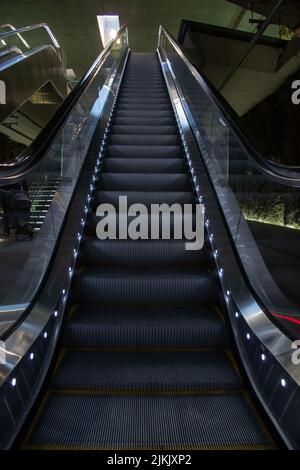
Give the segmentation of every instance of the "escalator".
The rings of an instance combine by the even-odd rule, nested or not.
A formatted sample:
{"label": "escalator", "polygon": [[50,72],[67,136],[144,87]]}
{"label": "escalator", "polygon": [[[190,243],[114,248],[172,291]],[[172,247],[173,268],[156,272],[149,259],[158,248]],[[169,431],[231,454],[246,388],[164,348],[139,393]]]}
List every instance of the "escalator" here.
{"label": "escalator", "polygon": [[[94,219],[90,218],[81,248],[79,265],[72,289],[72,298],[59,355],[40,405],[23,445],[24,449],[148,449],[270,449],[274,447],[272,439],[254,407],[233,355],[224,308],[220,299],[220,289],[208,243],[198,252],[186,251],[183,240],[107,240],[101,241],[96,237]],[[108,140],[103,171],[99,180],[93,209],[101,202],[117,206],[119,195],[127,195],[129,204],[192,203],[195,199],[178,131],[157,57],[151,54],[130,54]]]}
{"label": "escalator", "polygon": [[[134,53],[129,50],[127,27],[123,26],[99,56],[50,121],[45,141],[29,158],[30,164],[1,173],[1,182],[30,179],[38,220],[36,235],[30,244],[14,245],[10,251],[14,256],[2,289],[6,296],[0,311],[0,447],[30,450],[270,450],[284,447],[299,449],[300,369],[292,360],[298,312],[281,303],[282,297],[266,266],[262,267],[256,245],[243,212],[243,204],[253,197],[252,178],[259,183],[261,174],[268,185],[262,185],[257,197],[273,197],[274,177],[253,164],[246,148],[228,138],[228,126],[191,65],[166,30],[160,28],[157,54]],[[192,205],[193,230],[199,202],[204,216],[204,244],[201,250],[187,250],[188,236],[178,237],[175,214],[170,216],[170,237],[163,235],[163,215],[159,220],[159,237],[152,237],[151,205],[185,208],[187,204]],[[128,206],[142,203],[147,210],[135,226],[142,236],[124,237],[134,219],[130,212],[124,227],[120,198],[125,196]],[[109,207],[117,209],[116,236],[99,238],[99,223],[103,222]],[[276,321],[279,312],[287,322],[287,311],[291,319],[293,338]],[[209,127],[205,130],[198,116],[205,116]],[[284,184],[280,194],[289,192]]]}
{"label": "escalator", "polygon": [[42,23],[17,29],[13,26],[8,24],[0,25],[0,81],[4,96],[1,95],[0,120],[0,141],[1,149],[0,166],[10,166],[19,162],[24,158],[24,152],[31,146],[68,94],[69,90],[67,81],[66,62],[64,54],[50,28],[47,24]]}

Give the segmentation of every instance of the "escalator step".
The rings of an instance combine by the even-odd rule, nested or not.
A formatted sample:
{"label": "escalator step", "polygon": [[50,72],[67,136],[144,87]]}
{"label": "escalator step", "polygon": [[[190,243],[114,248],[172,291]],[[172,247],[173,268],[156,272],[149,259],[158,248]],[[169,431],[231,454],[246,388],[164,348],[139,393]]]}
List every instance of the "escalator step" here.
{"label": "escalator step", "polygon": [[134,82],[128,83],[125,82],[122,87],[122,92],[131,92],[134,94],[139,91],[144,94],[146,95],[148,91],[151,93],[155,93],[159,92],[166,93],[165,86],[162,84],[158,82],[152,84],[151,82],[147,83],[143,83],[143,81],[138,82],[138,81]]}
{"label": "escalator step", "polygon": [[139,240],[135,241],[131,240],[122,240],[121,244],[118,240],[101,240],[94,237],[85,239],[82,243],[80,255],[80,264],[91,266],[144,266],[185,266],[209,265],[209,251],[207,243],[201,250],[190,251],[185,249],[185,240]]}
{"label": "escalator step", "polygon": [[137,203],[146,205],[148,208],[152,204],[161,204],[166,203],[170,205],[175,203],[182,204],[191,204],[195,202],[194,196],[191,191],[176,191],[178,192],[170,191],[131,191],[127,190],[113,191],[104,190],[96,192],[93,206],[96,207],[102,203],[106,203],[113,204],[117,209],[119,202],[119,196],[127,196],[127,200],[128,206]]}
{"label": "escalator step", "polygon": [[135,102],[137,103],[126,104],[128,103],[124,104],[118,105],[117,110],[128,111],[144,111],[144,114],[146,114],[150,111],[162,111],[169,110],[171,113],[171,108],[170,104],[164,104],[153,102],[145,104],[146,103],[139,103]]}
{"label": "escalator step", "polygon": [[225,352],[221,351],[175,352],[111,352],[80,350],[65,350],[63,357],[51,383],[51,389],[59,390],[114,391],[170,391],[174,390],[183,391],[231,391],[241,389],[241,379],[233,368]]}
{"label": "escalator step", "polygon": [[123,117],[127,118],[134,117],[142,117],[144,116],[157,118],[166,117],[173,117],[172,112],[169,110],[150,110],[146,111],[140,110],[126,110],[118,109],[116,112],[116,117]]}
{"label": "escalator step", "polygon": [[229,394],[187,395],[164,395],[160,396],[142,395],[61,394],[51,392],[48,396],[38,420],[29,439],[25,443],[25,448],[69,449],[215,449],[249,449],[272,448],[272,443],[263,431],[244,395],[236,393]]}
{"label": "escalator step", "polygon": [[127,135],[123,134],[111,134],[110,139],[109,137],[109,142],[115,145],[131,145],[129,146],[138,145],[149,145],[153,146],[156,145],[160,146],[169,145],[177,145],[180,143],[180,139],[178,135],[155,135],[148,134],[144,135],[140,134],[136,135],[131,134]]}
{"label": "escalator step", "polygon": [[129,90],[123,90],[120,95],[120,98],[125,99],[129,99],[129,100],[133,97],[136,99],[144,99],[145,97],[150,98],[154,101],[158,99],[162,99],[166,98],[167,94],[165,91],[159,91],[161,90],[156,91],[150,90],[145,91],[140,89],[135,91]]}
{"label": "escalator step", "polygon": [[125,135],[144,135],[142,136],[149,135],[164,135],[164,136],[177,134],[177,130],[175,126],[157,125],[142,125],[114,125],[112,128],[112,135],[116,134],[120,135],[124,134]]}
{"label": "escalator step", "polygon": [[135,99],[134,95],[131,99],[127,98],[120,98],[118,101],[118,106],[120,107],[123,105],[143,104],[146,105],[154,103],[156,104],[160,104],[167,105],[170,107],[170,102],[168,98],[166,97],[156,98],[158,99],[153,100],[153,98],[150,98],[146,96],[144,97],[136,97]]}
{"label": "escalator step", "polygon": [[147,158],[125,158],[127,157],[119,158],[115,158],[111,157],[104,160],[103,171],[111,172],[138,173],[145,173],[149,172],[154,173],[182,173],[186,174],[186,164],[183,158]]}
{"label": "escalator step", "polygon": [[68,348],[97,348],[108,349],[112,348],[123,349],[160,349],[164,350],[173,349],[214,348],[223,348],[229,343],[225,324],[215,310],[203,306],[193,307],[188,305],[184,306],[173,305],[165,306],[156,305],[152,306],[147,305],[122,307],[107,305],[98,306],[85,304],[75,306],[71,312],[70,320],[67,322],[64,341]]}
{"label": "escalator step", "polygon": [[[158,226],[159,232],[157,240],[167,240],[174,239],[175,234],[178,233],[178,225],[180,222],[181,226],[186,226],[185,223],[189,224],[194,232],[196,229],[196,213],[194,212],[191,214],[183,214],[176,217],[172,214],[170,214],[170,237],[168,233],[163,237],[163,233],[162,229],[164,221],[164,228],[166,220],[163,218],[161,213],[154,216],[147,214],[139,216],[139,221],[143,229],[143,234],[146,233],[148,239],[151,239],[151,227],[155,227]],[[86,236],[90,236],[94,237],[97,235],[96,230],[97,225],[105,216],[97,216],[96,213],[90,213],[86,225]],[[121,212],[116,214],[117,219],[116,222],[116,238],[118,238],[120,223],[122,220],[123,225],[128,229],[130,223],[134,220],[136,220],[136,216],[126,216],[128,215]],[[173,231],[177,228],[177,232]],[[122,241],[122,237],[120,237],[121,243]],[[140,241],[140,237],[136,239]],[[109,239],[107,236],[105,239]],[[138,226],[137,230],[139,230]]]}
{"label": "escalator step", "polygon": [[174,118],[173,116],[167,117],[151,117],[144,115],[145,116],[133,117],[126,117],[128,118],[116,117],[114,119],[114,124],[118,125],[139,126],[146,126],[150,125],[161,126],[167,126],[174,125]]}
{"label": "escalator step", "polygon": [[202,268],[183,267],[177,270],[166,267],[149,267],[145,270],[141,268],[132,268],[124,267],[112,268],[106,267],[105,269],[93,268],[85,268],[76,276],[74,286],[74,302],[81,303],[126,305],[159,304],[189,304],[207,305],[216,301],[218,297],[218,285],[215,275]]}
{"label": "escalator step", "polygon": [[102,173],[100,183],[100,189],[119,190],[119,191],[126,190],[162,191],[168,192],[169,191],[181,191],[192,190],[192,185],[190,179],[187,174],[179,173],[180,174],[172,173],[167,174],[149,173],[121,173]]}
{"label": "escalator step", "polygon": [[180,146],[174,145],[155,146],[151,145],[107,145],[107,157],[120,158],[171,158],[175,158],[182,157],[182,150]]}

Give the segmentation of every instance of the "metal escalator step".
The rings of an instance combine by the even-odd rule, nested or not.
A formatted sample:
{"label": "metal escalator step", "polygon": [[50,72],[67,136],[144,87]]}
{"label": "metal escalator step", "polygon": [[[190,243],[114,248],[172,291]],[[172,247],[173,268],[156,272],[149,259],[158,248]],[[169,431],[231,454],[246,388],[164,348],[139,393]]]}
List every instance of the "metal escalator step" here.
{"label": "metal escalator step", "polygon": [[208,245],[205,243],[203,249],[194,251],[185,250],[185,240],[123,240],[120,242],[117,240],[101,240],[95,237],[87,237],[82,243],[80,254],[80,264],[88,266],[175,266],[209,266],[210,262]]}
{"label": "metal escalator step", "polygon": [[148,349],[173,350],[203,348],[223,348],[229,343],[225,324],[215,310],[205,306],[175,305],[163,306],[159,305],[121,306],[102,305],[98,306],[87,304],[83,305],[79,304],[72,309],[70,318],[66,326],[64,341],[67,348],[129,349],[143,350]]}
{"label": "metal escalator step", "polygon": [[138,391],[142,392],[161,391],[199,391],[203,392],[214,391],[227,391],[240,390],[242,386],[240,377],[232,366],[227,354],[223,351],[175,352],[110,352],[83,350],[65,350],[64,354],[50,384],[52,390],[111,391]]}
{"label": "metal escalator step", "polygon": [[114,120],[114,124],[116,125],[135,126],[146,126],[150,125],[151,126],[153,125],[162,127],[165,126],[169,126],[174,125],[174,118],[173,116],[169,117],[151,117],[144,115],[145,116],[133,117],[128,117],[124,118],[120,117],[115,117]]}
{"label": "metal escalator step", "polygon": [[143,104],[146,105],[154,103],[157,104],[161,104],[170,106],[170,100],[166,97],[158,98],[155,100],[146,96],[144,97],[138,97],[130,99],[126,98],[122,98],[118,99],[118,105],[120,108],[123,104],[124,105]]}
{"label": "metal escalator step", "polygon": [[107,157],[119,158],[123,157],[130,158],[175,158],[182,157],[182,150],[180,146],[176,145],[166,145],[162,146],[158,145],[157,146],[147,145],[107,145]]}
{"label": "metal escalator step", "polygon": [[127,157],[119,158],[115,158],[111,157],[104,160],[103,171],[108,172],[114,172],[121,173],[119,172],[130,173],[144,173],[148,172],[155,173],[162,173],[166,174],[173,173],[182,173],[186,174],[186,164],[184,158],[173,158],[169,157],[165,158],[125,158]]}
{"label": "metal escalator step", "polygon": [[145,73],[141,74],[127,73],[124,79],[123,85],[132,83],[133,84],[143,84],[143,83],[147,85],[157,84],[162,85],[162,79],[160,71],[158,70],[157,72],[153,71],[147,74]]}
{"label": "metal escalator step", "polygon": [[126,134],[114,134],[116,133],[110,135],[109,142],[115,145],[131,145],[129,146],[138,145],[149,145],[153,146],[156,145],[160,146],[169,145],[177,145],[180,143],[180,139],[178,135],[154,135],[148,134],[144,135],[140,134],[136,135],[132,134],[124,135]]}
{"label": "metal escalator step", "polygon": [[166,92],[158,91],[160,92],[155,92],[147,91],[149,92],[138,91],[134,92],[124,91],[120,94],[120,98],[130,100],[134,97],[136,99],[144,99],[145,97],[150,98],[154,101],[161,99],[165,99],[167,96]]}
{"label": "metal escalator step", "polygon": [[152,83],[151,82],[145,83],[143,83],[142,79],[141,81],[137,81],[129,83],[125,82],[122,86],[122,91],[130,91],[135,92],[140,90],[140,91],[145,93],[146,95],[147,91],[155,92],[160,91],[167,93],[164,84],[160,82]]}
{"label": "metal escalator step", "polygon": [[118,191],[127,190],[160,191],[181,191],[192,190],[192,186],[191,181],[187,174],[179,173],[168,173],[164,174],[154,173],[112,173],[104,172],[101,176],[99,189],[120,190]]}
{"label": "metal escalator step", "polygon": [[236,393],[229,394],[185,395],[161,395],[157,396],[131,395],[64,394],[53,392],[48,395],[38,420],[29,438],[25,443],[25,448],[71,449],[201,449],[241,449],[272,448],[272,442],[262,429],[244,395]]}
{"label": "metal escalator step", "polygon": [[165,267],[148,267],[147,269],[122,267],[112,268],[85,268],[76,275],[74,286],[74,302],[81,303],[126,305],[159,304],[190,304],[207,305],[215,302],[218,297],[218,285],[216,276],[204,269],[184,266],[177,269]]}
{"label": "metal escalator step", "polygon": [[127,196],[127,202],[128,206],[136,203],[143,204],[150,208],[151,204],[161,204],[165,203],[170,205],[175,203],[182,204],[193,204],[195,201],[193,193],[190,191],[136,191],[124,190],[116,191],[102,190],[96,192],[93,204],[95,208],[102,203],[106,203],[113,204],[117,210],[119,203],[119,196]]}
{"label": "metal escalator step", "polygon": [[123,117],[127,118],[134,117],[141,117],[145,116],[152,117],[159,117],[157,118],[166,117],[173,117],[172,111],[170,110],[138,110],[140,109],[132,110],[126,110],[118,109],[116,112],[115,116],[118,117]]}
{"label": "metal escalator step", "polygon": [[124,135],[128,136],[135,135],[143,135],[141,136],[149,135],[153,136],[161,135],[165,136],[177,134],[177,130],[176,126],[171,126],[173,125],[168,126],[164,125],[163,126],[157,125],[115,125],[112,127],[111,134],[112,136],[116,134],[117,136]]}
{"label": "metal escalator step", "polygon": [[[155,228],[158,224],[159,231],[158,240],[163,240],[163,233],[162,226],[166,223],[166,219],[161,213],[155,216],[151,216],[150,214],[143,214],[139,216],[139,221],[143,227],[143,234],[146,232],[148,239],[151,240],[151,233],[152,223]],[[176,218],[173,214],[170,214],[170,234],[165,235],[164,240],[174,239],[176,233],[175,231],[176,227],[178,232],[178,221],[182,224],[181,226],[186,223],[191,224],[192,230],[196,231],[196,213],[194,212],[191,214],[184,214]],[[105,216],[97,216],[95,212],[89,214],[85,230],[86,236],[96,237],[96,226]],[[120,221],[122,222],[123,228],[125,226],[127,230],[131,222],[136,219],[136,216],[127,216],[127,214],[117,213],[116,228],[116,238],[119,238]],[[120,237],[120,238],[122,242],[122,237]]]}
{"label": "metal escalator step", "polygon": [[150,103],[140,103],[122,104],[118,104],[117,109],[118,110],[125,111],[141,111],[141,110],[147,113],[150,111],[163,111],[167,110],[171,111],[171,107],[169,103],[164,104],[152,102]]}

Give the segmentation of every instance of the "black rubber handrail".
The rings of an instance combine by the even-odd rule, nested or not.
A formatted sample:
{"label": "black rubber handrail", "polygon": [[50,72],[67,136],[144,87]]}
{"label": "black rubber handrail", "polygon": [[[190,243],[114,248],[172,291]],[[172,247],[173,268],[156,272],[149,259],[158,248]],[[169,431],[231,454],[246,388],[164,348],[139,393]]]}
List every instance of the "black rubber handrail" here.
{"label": "black rubber handrail", "polygon": [[0,164],[0,185],[14,184],[25,179],[40,165],[58,134],[66,122],[75,105],[86,89],[94,79],[102,65],[105,61],[116,43],[127,28],[124,24],[119,30],[115,38],[110,41],[69,94],[31,145],[18,156],[18,161],[11,164]]}
{"label": "black rubber handrail", "polygon": [[166,36],[178,54],[190,70],[201,87],[215,105],[222,115],[228,126],[231,130],[239,139],[246,150],[249,157],[257,169],[261,172],[266,175],[279,184],[283,184],[290,187],[300,188],[300,166],[289,166],[273,162],[262,155],[246,137],[246,133],[240,123],[240,118],[215,87],[191,59],[170,33],[161,25],[161,30]]}

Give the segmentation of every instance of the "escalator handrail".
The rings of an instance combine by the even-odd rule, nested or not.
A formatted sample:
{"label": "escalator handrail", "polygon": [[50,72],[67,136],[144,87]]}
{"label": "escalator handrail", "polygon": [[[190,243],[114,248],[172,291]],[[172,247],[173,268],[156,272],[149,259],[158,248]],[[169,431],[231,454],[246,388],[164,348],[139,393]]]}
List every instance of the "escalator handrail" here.
{"label": "escalator handrail", "polygon": [[39,166],[44,157],[67,120],[77,102],[97,74],[113,48],[115,44],[120,38],[125,30],[127,35],[127,25],[123,25],[119,30],[116,36],[106,46],[72,90],[34,141],[21,155],[23,157],[21,161],[17,162],[13,165],[0,164],[0,185],[12,184],[24,180],[27,176],[31,174],[34,169]]}
{"label": "escalator handrail", "polygon": [[0,40],[14,35],[18,35],[18,36],[23,43],[27,48],[30,48],[30,45],[22,38],[21,34],[24,33],[34,30],[39,29],[45,29],[53,44],[55,48],[61,50],[60,44],[52,31],[50,27],[47,23],[39,23],[37,24],[16,29],[15,28],[15,27],[10,24],[1,25],[0,28],[6,27],[10,27],[10,31],[8,31],[0,33]]}
{"label": "escalator handrail", "polygon": [[239,139],[246,150],[251,161],[259,171],[267,176],[277,183],[296,188],[300,188],[300,166],[288,166],[276,163],[264,157],[257,150],[246,137],[240,126],[237,122],[239,118],[237,114],[216,89],[193,62],[188,58],[185,52],[170,33],[165,29],[163,25],[160,25],[158,45],[161,45],[161,37],[162,33],[166,36],[172,46],[176,51],[200,86],[221,113],[226,123],[230,129]]}
{"label": "escalator handrail", "polygon": [[21,42],[25,45],[26,48],[30,49],[30,45],[28,43],[23,37],[20,33],[16,32],[17,28],[13,25],[9,23],[5,23],[7,24],[2,24],[0,25],[0,29],[9,28],[10,30],[15,32],[19,38]]}

